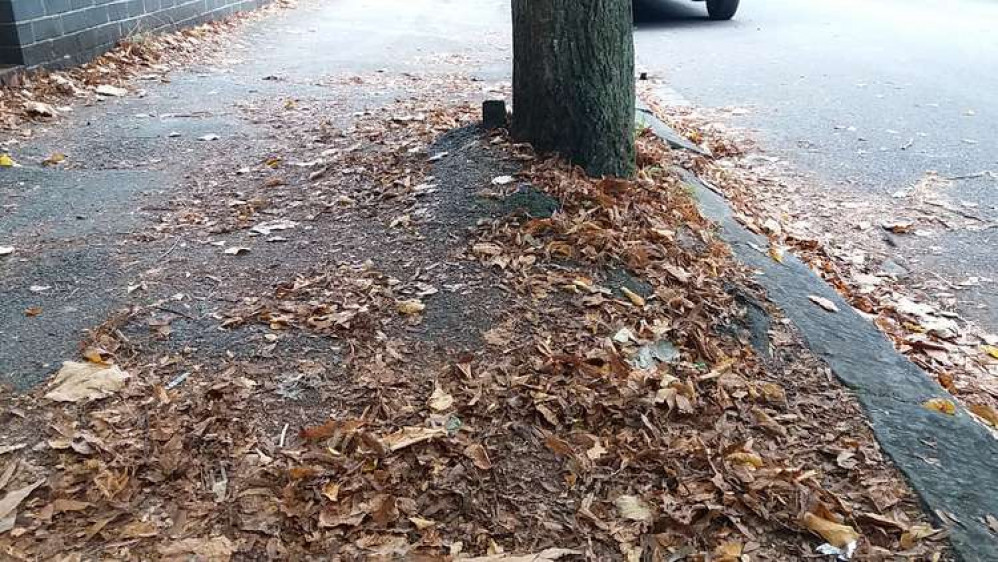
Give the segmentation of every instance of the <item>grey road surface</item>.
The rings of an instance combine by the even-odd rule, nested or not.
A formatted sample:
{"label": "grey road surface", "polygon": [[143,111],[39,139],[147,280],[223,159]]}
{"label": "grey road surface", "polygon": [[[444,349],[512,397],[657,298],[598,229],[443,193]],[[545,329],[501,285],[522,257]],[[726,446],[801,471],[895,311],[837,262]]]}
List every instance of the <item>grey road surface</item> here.
{"label": "grey road surface", "polygon": [[[639,65],[657,75],[694,104],[706,107],[737,106],[749,109],[746,115],[733,118],[733,124],[754,129],[767,150],[789,159],[799,169],[813,172],[829,190],[880,196],[908,187],[931,169],[946,177],[998,171],[998,3],[992,0],[745,0],[733,22],[707,21],[703,5],[679,0],[639,0],[644,8],[635,31]],[[993,279],[961,293],[961,313],[998,333],[998,227],[975,232],[956,230],[927,239],[903,238],[897,250],[917,274],[928,270],[958,281],[974,276]],[[998,177],[985,175],[957,181],[948,196],[992,223],[998,219]]]}

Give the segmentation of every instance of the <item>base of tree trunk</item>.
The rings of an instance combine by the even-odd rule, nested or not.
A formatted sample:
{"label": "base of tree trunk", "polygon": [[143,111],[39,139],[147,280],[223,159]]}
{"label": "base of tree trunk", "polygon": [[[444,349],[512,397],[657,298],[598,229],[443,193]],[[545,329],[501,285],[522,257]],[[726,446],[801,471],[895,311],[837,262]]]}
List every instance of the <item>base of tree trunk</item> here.
{"label": "base of tree trunk", "polygon": [[584,167],[590,176],[631,177],[635,171],[634,119],[635,111],[634,52],[632,30],[632,0],[513,0],[514,68],[512,133],[517,140],[529,142],[540,152],[555,152]]}

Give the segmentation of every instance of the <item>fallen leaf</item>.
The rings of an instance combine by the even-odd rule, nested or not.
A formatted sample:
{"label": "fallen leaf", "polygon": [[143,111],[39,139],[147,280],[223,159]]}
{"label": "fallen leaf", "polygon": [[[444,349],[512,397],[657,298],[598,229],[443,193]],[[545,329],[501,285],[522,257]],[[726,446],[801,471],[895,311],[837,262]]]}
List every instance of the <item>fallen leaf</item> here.
{"label": "fallen leaf", "polygon": [[96,93],[101,96],[120,97],[127,95],[128,91],[122,88],[110,85],[101,85],[96,88]]}
{"label": "fallen leaf", "polygon": [[854,543],[859,540],[860,535],[853,527],[841,524],[831,521],[810,513],[805,513],[802,520],[805,527],[820,536],[835,548],[844,550],[848,548],[850,544]]}
{"label": "fallen leaf", "polygon": [[418,517],[409,517],[409,521],[413,523],[416,528],[421,531],[435,526],[436,525],[435,521]]}
{"label": "fallen leaf", "polygon": [[446,392],[441,387],[437,386],[427,402],[430,408],[438,412],[443,412],[450,408],[454,403],[454,397]]}
{"label": "fallen leaf", "polygon": [[491,461],[484,446],[474,442],[464,449],[464,455],[471,459],[474,465],[481,470],[489,470],[493,467]]}
{"label": "fallen leaf", "polygon": [[18,445],[0,446],[0,455],[2,455],[22,449],[27,446],[24,444],[16,444]]}
{"label": "fallen leaf", "polygon": [[332,482],[329,482],[324,485],[322,489],[322,493],[329,501],[334,502],[338,502],[339,496],[340,484]]}
{"label": "fallen leaf", "polygon": [[832,312],[838,312],[839,310],[836,304],[832,301],[826,298],[813,295],[809,295],[809,299],[814,303],[827,311]]}
{"label": "fallen leaf", "polygon": [[729,454],[726,458],[731,462],[753,468],[760,468],[764,466],[764,463],[761,457],[757,454],[743,451],[740,451]]}
{"label": "fallen leaf", "polygon": [[57,112],[54,106],[45,103],[34,101],[28,101],[24,103],[24,108],[27,114],[44,117],[53,117],[57,115]]}
{"label": "fallen leaf", "polygon": [[43,311],[42,307],[36,306],[25,309],[24,313],[26,317],[35,317],[41,314]]}
{"label": "fallen leaf", "polygon": [[998,359],[998,346],[986,345],[981,349],[987,354],[993,358]]}
{"label": "fallen leaf", "polygon": [[4,533],[12,528],[16,517],[16,509],[33,491],[44,483],[44,480],[40,480],[25,487],[7,493],[0,501],[0,533]]}
{"label": "fallen leaf", "polygon": [[228,562],[235,551],[235,546],[225,535],[211,538],[194,538],[179,540],[172,540],[158,546],[158,551],[164,561],[173,562],[189,562],[193,560],[200,562]]}
{"label": "fallen leaf", "polygon": [[10,255],[14,253],[15,249],[13,246],[0,246],[0,256],[5,256]]}
{"label": "fallen leaf", "polygon": [[17,165],[15,160],[8,154],[4,153],[0,153],[0,167],[5,168],[9,168],[14,167]]}
{"label": "fallen leaf", "polygon": [[991,406],[984,404],[969,404],[967,407],[971,412],[984,420],[991,426],[998,428],[998,412]]}
{"label": "fallen leaf", "polygon": [[235,247],[229,247],[224,250],[224,254],[231,255],[240,255],[248,253],[252,250],[249,249],[251,248],[234,246]]}
{"label": "fallen leaf", "polygon": [[220,136],[216,134],[207,134],[197,138],[198,141],[207,142],[220,140]]}
{"label": "fallen leaf", "polygon": [[426,307],[424,303],[417,299],[406,300],[398,302],[397,307],[400,314],[407,315],[415,315],[424,311]]}
{"label": "fallen leaf", "polygon": [[938,532],[939,531],[926,524],[914,524],[907,531],[902,534],[900,541],[901,548],[907,550],[912,548],[920,541]]}
{"label": "fallen leaf", "polygon": [[158,535],[158,528],[150,522],[146,521],[134,521],[121,528],[119,537],[122,539],[129,539],[153,537]]}
{"label": "fallen leaf", "polygon": [[90,363],[82,363],[67,361],[59,371],[51,384],[52,388],[45,396],[46,399],[59,402],[77,402],[97,400],[110,396],[123,388],[129,374],[115,365],[107,366]]}
{"label": "fallen leaf", "polygon": [[768,255],[775,261],[779,263],[783,263],[785,254],[785,248],[776,244],[771,244],[769,248]]}
{"label": "fallen leaf", "polygon": [[422,442],[431,440],[447,435],[446,429],[434,429],[419,427],[406,427],[385,437],[381,440],[384,445],[389,451],[394,452]]}
{"label": "fallen leaf", "polygon": [[41,161],[41,165],[46,166],[54,166],[66,160],[66,155],[60,152],[56,152]]}
{"label": "fallen leaf", "polygon": [[649,506],[641,499],[635,496],[624,495],[618,497],[614,502],[618,512],[623,518],[634,521],[649,522],[653,519],[653,514]]}
{"label": "fallen leaf", "polygon": [[475,243],[472,248],[473,253],[480,256],[496,256],[502,253],[502,247],[493,243],[483,243]]}
{"label": "fallen leaf", "polygon": [[504,185],[508,185],[514,181],[514,177],[507,175],[506,175],[496,177],[492,180],[492,184],[500,186]]}
{"label": "fallen leaf", "polygon": [[956,411],[956,407],[952,401],[942,398],[934,398],[923,403],[923,407],[929,410],[944,414],[951,416],[955,415]]}
{"label": "fallen leaf", "polygon": [[641,307],[645,306],[646,302],[644,298],[632,291],[626,287],[621,287],[621,290],[626,297],[630,300],[630,302],[636,306]]}
{"label": "fallen leaf", "polygon": [[743,545],[739,542],[730,541],[721,544],[715,549],[713,561],[716,562],[740,562],[743,550]]}

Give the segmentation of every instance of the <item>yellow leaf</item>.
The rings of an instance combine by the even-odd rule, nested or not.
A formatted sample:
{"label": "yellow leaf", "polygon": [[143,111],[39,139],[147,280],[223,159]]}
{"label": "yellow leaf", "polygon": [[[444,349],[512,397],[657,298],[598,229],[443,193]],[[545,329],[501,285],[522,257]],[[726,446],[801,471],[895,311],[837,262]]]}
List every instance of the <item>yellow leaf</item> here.
{"label": "yellow leaf", "polygon": [[741,558],[743,550],[743,545],[738,542],[731,541],[720,544],[715,550],[713,560],[717,562],[739,562]]}
{"label": "yellow leaf", "polygon": [[753,468],[760,468],[765,465],[762,459],[758,454],[740,451],[729,454],[726,458],[731,462],[747,466]]}
{"label": "yellow leaf", "polygon": [[909,530],[903,533],[900,542],[901,547],[906,550],[915,546],[917,542],[934,534],[939,531],[926,524],[916,524],[909,528]]}
{"label": "yellow leaf", "polygon": [[51,155],[42,161],[41,164],[44,166],[51,166],[56,165],[66,160],[66,155],[60,152],[56,152]]}
{"label": "yellow leaf", "polygon": [[775,244],[771,244],[769,250],[768,255],[775,261],[779,263],[783,263],[784,259],[785,249],[782,247]]}
{"label": "yellow leaf", "polygon": [[412,300],[400,301],[397,306],[399,312],[404,315],[413,315],[421,313],[425,310],[425,304],[417,299],[410,299]]}
{"label": "yellow leaf", "polygon": [[8,168],[13,167],[17,164],[10,155],[6,154],[0,154],[0,167]]}
{"label": "yellow leaf", "polygon": [[991,426],[998,428],[998,412],[991,406],[983,404],[971,404],[967,406],[970,411],[984,420]]}
{"label": "yellow leaf", "polygon": [[418,517],[410,517],[409,520],[411,522],[416,526],[417,530],[424,530],[432,527],[436,525],[435,521]]}
{"label": "yellow leaf", "polygon": [[646,302],[644,298],[632,291],[626,287],[621,287],[621,290],[628,299],[636,306],[641,307],[645,306]]}
{"label": "yellow leaf", "polygon": [[956,407],[952,401],[942,398],[933,398],[922,404],[924,408],[940,413],[952,416],[956,414]]}
{"label": "yellow leaf", "polygon": [[830,544],[835,547],[841,549],[846,549],[848,545],[855,542],[859,539],[860,535],[853,527],[833,522],[818,516],[811,513],[806,513],[803,518],[803,523],[806,528],[820,536]]}
{"label": "yellow leaf", "polygon": [[985,345],[982,350],[987,354],[996,359],[998,359],[998,346]]}

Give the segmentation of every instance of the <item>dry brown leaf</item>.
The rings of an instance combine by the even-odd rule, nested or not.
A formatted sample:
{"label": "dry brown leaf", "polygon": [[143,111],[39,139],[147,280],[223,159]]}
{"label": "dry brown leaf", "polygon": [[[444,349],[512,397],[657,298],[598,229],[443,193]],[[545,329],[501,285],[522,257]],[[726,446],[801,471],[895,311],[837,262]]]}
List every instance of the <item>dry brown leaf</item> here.
{"label": "dry brown leaf", "polygon": [[236,549],[231,540],[224,536],[218,536],[210,538],[191,538],[166,542],[158,546],[158,552],[162,556],[161,560],[172,562],[189,562],[193,560],[200,562],[229,562]]}
{"label": "dry brown leaf", "polygon": [[66,361],[51,384],[52,388],[45,396],[46,399],[59,402],[76,402],[91,401],[105,398],[121,390],[129,377],[128,373],[122,370],[117,365],[105,366],[92,363],[81,363]]}
{"label": "dry brown leaf", "polygon": [[406,427],[381,439],[382,442],[390,452],[395,452],[415,444],[445,436],[448,433],[443,429],[433,429],[421,427]]}
{"label": "dry brown leaf", "polygon": [[985,404],[975,404],[971,403],[966,407],[974,414],[981,418],[991,426],[998,428],[998,411],[989,405]]}
{"label": "dry brown leaf", "polygon": [[437,523],[435,521],[418,517],[409,517],[409,521],[412,522],[416,529],[421,531],[430,528],[434,527]]}
{"label": "dry brown leaf", "polygon": [[493,257],[501,254],[503,250],[501,246],[491,243],[480,242],[473,245],[472,250],[474,254],[481,256]]}
{"label": "dry brown leaf", "polygon": [[712,560],[716,562],[740,562],[744,546],[739,542],[729,541],[718,545],[714,552],[714,557]]}
{"label": "dry brown leaf", "polygon": [[435,411],[440,412],[446,411],[452,407],[455,401],[453,396],[444,391],[441,387],[437,386],[434,390],[428,401],[428,406]]}
{"label": "dry brown leaf", "polygon": [[623,495],[614,500],[614,503],[620,516],[628,520],[644,522],[650,522],[654,517],[650,507],[642,499],[635,496]]}
{"label": "dry brown leaf", "polygon": [[920,541],[933,535],[939,531],[926,524],[917,524],[911,526],[907,531],[902,534],[900,541],[901,548],[906,550],[912,548]]}
{"label": "dry brown leaf", "polygon": [[831,521],[810,513],[805,513],[802,520],[805,527],[820,536],[827,542],[836,548],[844,550],[852,543],[856,542],[861,535],[851,526],[841,524]]}
{"label": "dry brown leaf", "polygon": [[488,456],[487,451],[484,446],[478,443],[473,443],[464,449],[464,454],[473,461],[473,464],[478,468],[482,470],[490,470],[492,467],[492,463]]}
{"label": "dry brown leaf", "polygon": [[952,401],[942,398],[934,398],[923,403],[923,407],[929,410],[951,416],[956,415],[956,406]]}
{"label": "dry brown leaf", "polygon": [[644,307],[646,303],[645,299],[636,293],[626,287],[621,287],[621,290],[631,303],[639,307]]}
{"label": "dry brown leaf", "polygon": [[0,501],[0,534],[12,529],[16,518],[16,509],[31,493],[45,482],[43,479],[19,489],[7,493]]}
{"label": "dry brown leaf", "polygon": [[332,482],[327,482],[322,489],[322,493],[329,501],[334,502],[338,502],[339,496],[340,484]]}
{"label": "dry brown leaf", "polygon": [[119,535],[121,539],[129,539],[153,537],[158,535],[158,530],[156,526],[150,522],[146,521],[133,521],[122,528]]}

